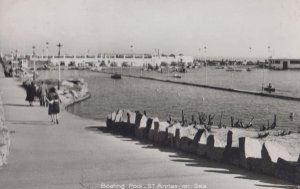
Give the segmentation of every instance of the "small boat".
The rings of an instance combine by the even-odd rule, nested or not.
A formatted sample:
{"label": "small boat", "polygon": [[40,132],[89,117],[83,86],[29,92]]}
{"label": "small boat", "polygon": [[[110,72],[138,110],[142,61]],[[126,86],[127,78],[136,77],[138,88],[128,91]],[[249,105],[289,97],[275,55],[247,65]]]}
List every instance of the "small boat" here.
{"label": "small boat", "polygon": [[121,79],[121,77],[122,79],[121,74],[117,73],[115,73],[111,75],[111,78],[114,79]]}
{"label": "small boat", "polygon": [[245,70],[249,72],[253,70],[249,67]]}
{"label": "small boat", "polygon": [[275,92],[275,88],[273,87],[266,87],[265,86],[264,91],[271,92]]}
{"label": "small boat", "polygon": [[181,78],[181,75],[177,74],[174,74],[173,77],[176,78]]}
{"label": "small boat", "polygon": [[232,67],[228,67],[227,66],[226,71],[234,71],[234,68]]}
{"label": "small boat", "polygon": [[239,72],[244,71],[240,68],[235,68],[234,70],[235,72]]}

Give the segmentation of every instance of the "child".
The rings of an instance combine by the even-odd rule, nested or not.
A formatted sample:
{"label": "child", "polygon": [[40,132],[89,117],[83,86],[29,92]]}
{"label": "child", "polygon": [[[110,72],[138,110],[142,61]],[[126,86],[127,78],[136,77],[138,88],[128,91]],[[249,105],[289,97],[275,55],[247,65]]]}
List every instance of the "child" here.
{"label": "child", "polygon": [[48,113],[51,117],[51,122],[55,124],[59,124],[58,117],[58,115],[60,112],[59,100],[60,101],[58,94],[57,95],[56,90],[53,86],[51,89],[50,87],[48,98],[46,98],[47,101],[49,105],[48,108]]}

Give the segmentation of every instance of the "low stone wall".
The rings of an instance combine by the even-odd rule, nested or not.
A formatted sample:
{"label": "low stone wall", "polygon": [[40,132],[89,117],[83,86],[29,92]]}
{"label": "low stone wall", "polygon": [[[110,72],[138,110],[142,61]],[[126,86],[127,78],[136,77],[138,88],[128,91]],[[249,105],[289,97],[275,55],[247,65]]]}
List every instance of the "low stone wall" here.
{"label": "low stone wall", "polygon": [[5,121],[4,112],[3,104],[1,96],[0,97],[0,166],[2,166],[8,163],[8,157],[10,149],[10,136],[9,131],[5,125]]}
{"label": "low stone wall", "polygon": [[197,125],[181,126],[180,123],[170,123],[161,121],[157,118],[149,118],[145,115],[139,112],[133,112],[129,110],[118,110],[108,114],[106,122],[108,130],[130,136],[149,140],[156,144],[162,145],[177,149],[186,152],[195,154],[208,159],[233,165],[252,171],[269,175],[300,185],[300,156],[296,157],[291,155],[284,147],[274,141],[262,140],[257,139],[257,134],[253,130],[248,132],[242,129],[233,128],[227,129],[214,127],[209,133],[202,125]]}

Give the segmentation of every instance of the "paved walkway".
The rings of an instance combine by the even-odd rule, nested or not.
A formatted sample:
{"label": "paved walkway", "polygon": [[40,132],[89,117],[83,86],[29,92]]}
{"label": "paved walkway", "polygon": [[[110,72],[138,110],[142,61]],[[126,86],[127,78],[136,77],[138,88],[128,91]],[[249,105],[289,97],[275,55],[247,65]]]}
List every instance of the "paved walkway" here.
{"label": "paved walkway", "polygon": [[253,188],[262,187],[287,188],[292,187],[282,181],[262,175],[258,175],[233,167],[215,163],[184,154],[173,152],[167,149],[159,149],[149,144],[105,132],[105,123],[98,121],[81,118],[64,111],[61,113],[60,125],[51,125],[46,109],[38,106],[29,107],[25,100],[25,92],[14,79],[0,78],[0,88],[3,98],[6,117],[6,124],[12,132],[12,146],[8,165],[0,169],[0,189],[19,189],[68,188],[72,189],[81,188],[123,188],[113,184],[125,184],[127,189],[131,183],[132,188],[137,188],[139,184],[154,184],[144,188],[158,188],[164,184],[180,186],[184,184],[189,184],[189,189],[205,187],[210,188]]}

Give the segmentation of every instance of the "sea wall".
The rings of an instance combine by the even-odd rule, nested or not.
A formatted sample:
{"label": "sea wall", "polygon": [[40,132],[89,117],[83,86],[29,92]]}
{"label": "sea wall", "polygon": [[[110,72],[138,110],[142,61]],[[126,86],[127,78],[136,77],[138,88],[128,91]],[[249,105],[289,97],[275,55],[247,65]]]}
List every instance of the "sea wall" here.
{"label": "sea wall", "polygon": [[206,85],[202,84],[193,83],[181,81],[174,80],[162,79],[144,76],[139,76],[124,74],[121,75],[127,77],[143,79],[148,80],[164,82],[178,84],[190,86],[197,87],[212,89],[225,91],[232,92],[247,94],[261,96],[267,97],[274,98],[289,100],[300,101],[300,99],[299,97],[287,96],[279,94],[261,92],[249,90],[235,89],[222,87]]}
{"label": "sea wall", "polygon": [[76,103],[86,99],[90,97],[90,94],[88,90],[88,84],[83,79],[79,78],[80,79],[71,79],[63,80],[61,83],[60,91],[59,89],[58,92],[59,95],[61,100],[65,106],[66,108]]}
{"label": "sea wall", "polygon": [[[200,157],[206,158],[215,161],[236,166],[255,172],[270,175],[296,184],[300,184],[300,158],[298,149],[296,149],[297,153],[292,154],[282,145],[272,138],[263,140],[259,139],[256,131],[237,128],[224,128],[212,127],[209,132],[203,125],[193,125],[183,126],[178,122],[172,123],[161,121],[157,118],[151,118],[139,112],[133,112],[129,110],[118,110],[107,114],[106,126],[109,131],[134,137],[144,140],[148,140],[156,144],[170,147],[182,151],[195,154]],[[299,134],[293,134],[293,137],[299,139]]]}
{"label": "sea wall", "polygon": [[[76,103],[84,100],[89,98],[91,95],[89,92],[88,87],[88,83],[81,78],[69,78],[71,79],[66,79],[61,81],[60,84],[60,89],[57,89],[58,80],[56,79],[37,80],[34,82],[36,86],[37,90],[37,96],[38,94],[38,89],[42,82],[44,82],[47,86],[48,90],[48,92],[51,87],[55,87],[59,96],[63,106],[66,108]],[[27,78],[23,82],[23,87],[25,87],[31,84],[32,80]]]}
{"label": "sea wall", "polygon": [[4,112],[3,103],[1,95],[0,96],[0,166],[2,166],[8,163],[8,157],[10,149],[10,134],[8,129],[5,125],[5,119]]}

